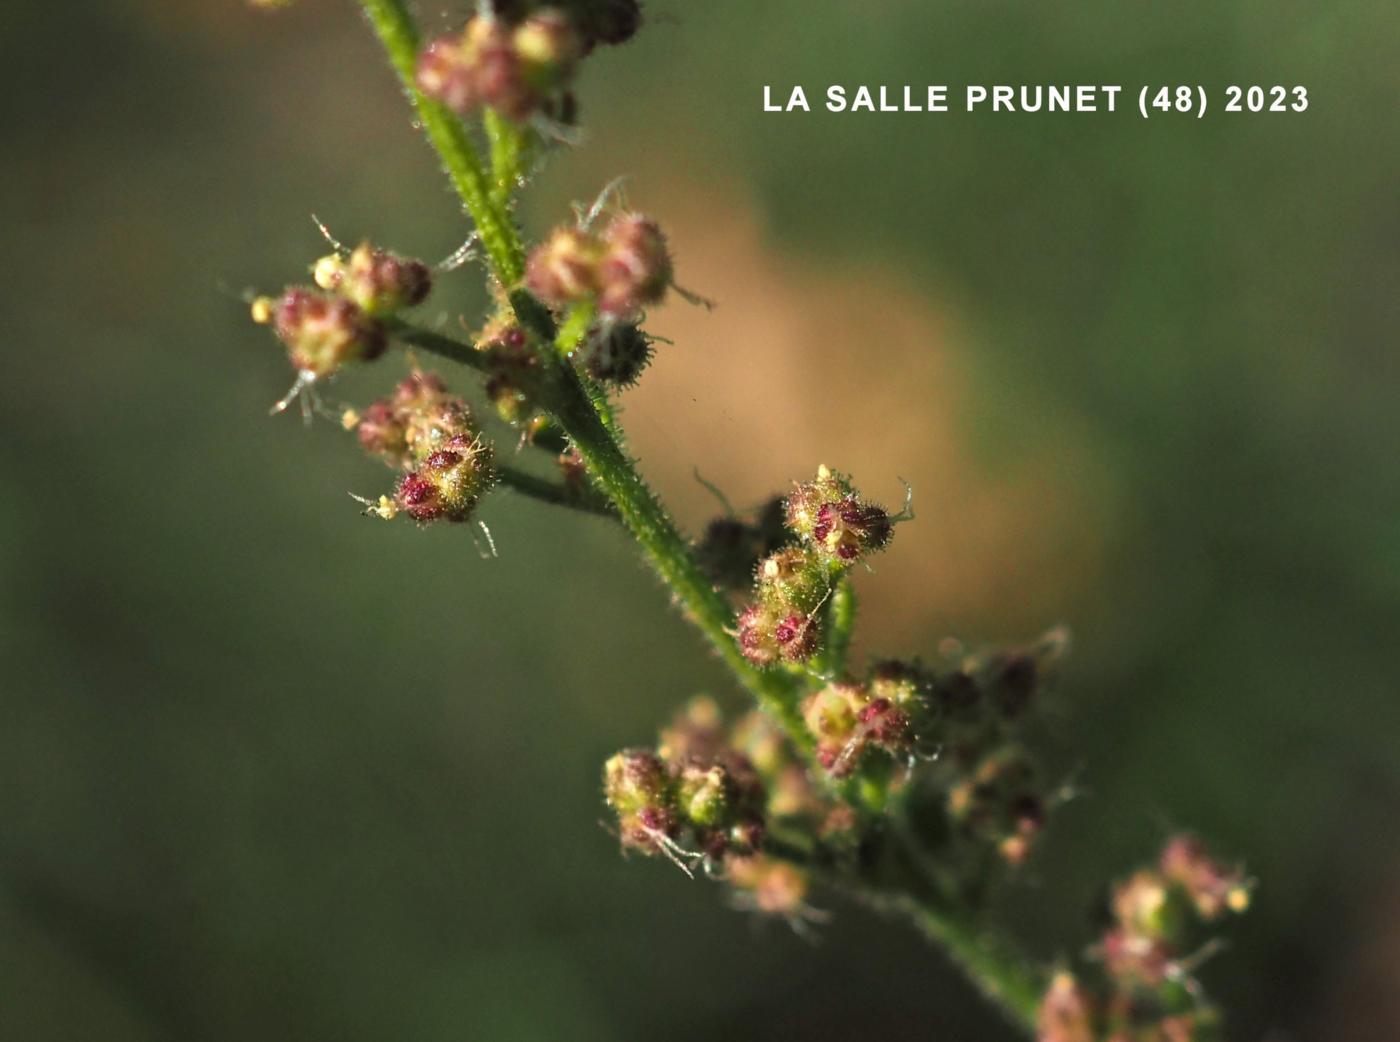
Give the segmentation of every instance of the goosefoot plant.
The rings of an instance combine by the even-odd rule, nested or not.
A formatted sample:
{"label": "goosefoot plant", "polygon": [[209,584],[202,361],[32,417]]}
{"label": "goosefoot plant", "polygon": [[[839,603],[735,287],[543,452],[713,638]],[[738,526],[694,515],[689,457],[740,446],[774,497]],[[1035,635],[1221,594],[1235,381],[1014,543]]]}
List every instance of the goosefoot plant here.
{"label": "goosefoot plant", "polygon": [[[603,789],[623,851],[668,860],[690,876],[699,867],[731,889],[736,904],[805,928],[822,917],[808,904],[817,886],[913,920],[1016,1025],[1045,1042],[1193,1042],[1220,1037],[1219,1017],[1203,996],[1193,972],[1214,945],[1200,931],[1248,905],[1247,880],[1186,835],[1171,838],[1156,863],[1111,888],[1109,927],[1080,963],[1044,966],[1023,956],[989,915],[990,884],[1026,864],[1063,789],[1045,781],[1023,733],[1067,647],[1058,629],[1022,647],[976,652],[945,642],[937,662],[890,658],[859,666],[848,655],[858,607],[851,581],[855,568],[887,547],[910,510],[894,514],[867,499],[848,476],[824,465],[749,515],[725,511],[693,542],[684,537],[639,473],[614,415],[614,396],[637,380],[656,347],[644,329],[646,310],[677,290],[667,241],[656,221],[621,207],[609,192],[528,248],[513,214],[517,192],[546,151],[572,138],[578,109],[570,88],[578,66],[598,45],[625,43],[641,24],[637,0],[572,0],[547,7],[527,0],[483,2],[459,29],[425,43],[402,0],[358,0],[474,228],[466,248],[437,270],[370,244],[335,249],[311,265],[311,284],[252,300],[252,318],[273,328],[296,374],[279,411],[298,398],[308,417],[319,405],[318,389],[347,365],[373,361],[394,345],[441,357],[480,376],[490,411],[525,455],[541,451],[555,466],[553,479],[506,463],[471,408],[439,376],[416,367],[385,397],[342,415],[364,449],[398,472],[389,490],[365,503],[367,513],[426,524],[475,522],[478,503],[497,487],[618,521],[756,708],[729,723],[706,697],[687,704],[651,746],[623,749],[603,765]],[[430,294],[434,278],[481,251],[493,305],[471,342],[413,323],[409,313]]]}

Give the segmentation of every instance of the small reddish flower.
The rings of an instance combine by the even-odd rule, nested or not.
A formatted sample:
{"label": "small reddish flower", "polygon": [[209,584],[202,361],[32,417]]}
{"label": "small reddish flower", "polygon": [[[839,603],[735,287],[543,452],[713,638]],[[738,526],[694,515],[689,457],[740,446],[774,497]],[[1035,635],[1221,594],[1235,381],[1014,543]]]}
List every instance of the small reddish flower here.
{"label": "small reddish flower", "polygon": [[291,363],[297,370],[321,377],[328,375],[349,361],[373,359],[383,352],[387,342],[382,328],[352,302],[322,294],[308,288],[294,287],[285,292],[275,305],[272,316],[276,333],[287,347]]}
{"label": "small reddish flower", "polygon": [[432,278],[429,268],[420,261],[404,258],[366,243],[359,246],[343,261],[334,255],[323,259],[317,266],[317,281],[323,288],[335,291],[358,306],[367,315],[378,317],[421,303],[431,290]]}
{"label": "small reddish flower", "polygon": [[633,314],[646,305],[661,302],[672,279],[672,266],[664,234],[654,220],[635,214],[626,214],[613,219],[602,233],[604,251],[598,266],[599,310],[606,315],[624,316]]}
{"label": "small reddish flower", "polygon": [[554,307],[560,307],[591,298],[597,290],[598,264],[602,254],[601,245],[595,236],[579,228],[569,226],[556,229],[549,238],[532,252],[528,260],[525,280],[527,288],[544,302]]}

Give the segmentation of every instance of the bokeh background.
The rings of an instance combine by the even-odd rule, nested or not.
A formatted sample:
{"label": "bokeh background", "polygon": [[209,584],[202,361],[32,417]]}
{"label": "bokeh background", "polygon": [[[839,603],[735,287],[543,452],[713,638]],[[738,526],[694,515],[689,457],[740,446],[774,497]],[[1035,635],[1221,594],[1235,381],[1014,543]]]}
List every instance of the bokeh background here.
{"label": "bokeh background", "polygon": [[[1400,1035],[1400,297],[1399,12],[1392,3],[1185,2],[1162,8],[1004,2],[653,0],[639,39],[590,61],[580,88],[590,139],[543,171],[523,216],[538,231],[615,175],[672,231],[682,283],[721,302],[713,314],[672,304],[652,324],[672,340],[624,410],[645,470],[693,529],[716,509],[694,467],[739,503],[755,502],[826,460],[891,502],[912,482],[919,516],[863,583],[862,649],[929,654],[944,635],[989,642],[1068,622],[1077,644],[1050,719],[1056,768],[1081,785],[1005,912],[1040,956],[1084,945],[1097,889],[1187,823],[1259,876],[1258,904],[1203,974],[1242,1039],[1372,1040]],[[365,520],[345,492],[378,493],[389,478],[333,426],[266,416],[289,376],[266,332],[249,326],[238,292],[292,281],[321,247],[307,216],[429,258],[450,253],[467,232],[373,44],[347,2],[306,0],[274,18],[235,2],[12,4],[0,34],[5,359],[0,395],[0,1035],[7,1039],[1002,1039],[1007,1030],[911,931],[842,905],[816,945],[724,907],[721,891],[654,863],[623,861],[599,821],[598,764],[615,747],[644,741],[686,695],[735,695],[617,531],[501,493],[484,508],[501,557],[482,561],[464,533]],[[1187,117],[764,115],[761,85],[835,83],[1195,83],[1304,83],[1313,99],[1307,114]],[[477,317],[474,271],[444,280],[435,310]],[[403,371],[394,355],[333,389],[361,401]],[[461,17],[461,3],[424,11],[431,27]]]}

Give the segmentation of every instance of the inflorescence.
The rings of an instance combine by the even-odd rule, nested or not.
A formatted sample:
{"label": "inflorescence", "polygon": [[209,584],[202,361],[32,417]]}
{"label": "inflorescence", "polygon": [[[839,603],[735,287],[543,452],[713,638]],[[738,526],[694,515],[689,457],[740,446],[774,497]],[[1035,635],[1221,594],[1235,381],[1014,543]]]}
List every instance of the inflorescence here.
{"label": "inflorescence", "polygon": [[[728,510],[687,547],[655,500],[618,492],[645,488],[619,440],[611,398],[643,376],[658,341],[645,331],[647,312],[676,287],[669,243],[655,219],[609,204],[610,192],[527,251],[515,233],[510,196],[523,177],[521,156],[562,140],[556,130],[577,116],[572,87],[580,65],[598,44],[619,44],[636,33],[642,14],[637,0],[494,0],[461,27],[395,59],[407,86],[470,122],[481,116],[492,139],[492,182],[505,190],[493,227],[509,226],[509,266],[492,250],[491,306],[469,345],[410,325],[407,313],[429,297],[436,269],[367,243],[322,257],[310,266],[311,283],[252,300],[252,318],[276,332],[297,377],[278,411],[299,395],[307,415],[321,409],[315,391],[350,363],[372,361],[396,340],[455,358],[482,374],[482,415],[553,459],[554,481],[514,471],[502,459],[468,403],[415,363],[389,394],[340,416],[365,451],[399,473],[391,492],[363,501],[370,513],[425,523],[472,521],[483,498],[496,484],[626,521],[657,561],[656,543],[672,541],[663,575],[694,574],[686,596],[706,607],[707,633],[763,707],[728,723],[711,698],[692,699],[650,747],[625,749],[606,761],[602,786],[623,851],[666,858],[692,875],[697,868],[727,883],[735,905],[784,918],[798,928],[821,918],[807,901],[818,883],[867,894],[895,850],[905,871],[912,862],[943,905],[978,913],[989,882],[1029,861],[1066,786],[1049,783],[1027,736],[1068,643],[1059,628],[1023,647],[972,653],[946,641],[936,662],[878,657],[857,668],[849,654],[856,611],[852,574],[888,547],[910,508],[895,514],[864,497],[848,476],[826,467],[750,512]],[[1249,888],[1240,870],[1221,866],[1193,838],[1171,839],[1158,862],[1113,888],[1109,927],[1082,973],[1063,968],[1047,975],[1043,999],[1014,1010],[1046,1042],[1201,1042],[1214,1037],[1219,1018],[1194,981],[1194,970],[1213,947],[1199,930],[1248,905]],[[361,0],[390,50],[415,36],[397,0]],[[595,413],[594,427],[571,425],[578,411],[558,408],[562,387]],[[597,468],[600,457],[625,470],[609,485]]]}

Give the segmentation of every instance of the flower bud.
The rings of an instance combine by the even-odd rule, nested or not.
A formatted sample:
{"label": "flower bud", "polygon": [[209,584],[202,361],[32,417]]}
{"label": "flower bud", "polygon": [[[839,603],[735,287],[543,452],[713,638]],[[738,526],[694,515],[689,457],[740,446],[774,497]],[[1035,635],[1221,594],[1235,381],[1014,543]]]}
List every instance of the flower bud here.
{"label": "flower bud", "polygon": [[513,48],[518,58],[525,81],[533,90],[541,94],[554,90],[570,78],[582,53],[582,42],[577,31],[563,12],[556,10],[542,10],[531,16],[515,29],[512,39]]}
{"label": "flower bud", "polygon": [[1164,942],[1159,939],[1120,926],[1109,929],[1097,950],[1107,972],[1121,984],[1136,985],[1156,988],[1166,980],[1173,966],[1172,952]]}
{"label": "flower bud", "polygon": [[1160,870],[1165,879],[1183,890],[1202,920],[1209,921],[1219,917],[1227,909],[1237,912],[1246,911],[1250,898],[1249,889],[1239,869],[1227,869],[1210,857],[1202,843],[1193,836],[1174,836],[1165,847],[1159,860]]}
{"label": "flower bud", "polygon": [[391,466],[404,466],[409,459],[406,425],[396,409],[388,400],[379,399],[366,408],[355,429],[361,445],[367,453],[383,458]]}
{"label": "flower bud", "polygon": [[432,40],[419,56],[416,71],[416,85],[423,94],[440,102],[460,115],[466,115],[481,104],[475,65],[464,50],[462,34],[451,34]]}
{"label": "flower bud", "polygon": [[473,17],[462,32],[435,39],[419,56],[415,80],[420,91],[464,116],[486,104],[508,118],[521,123],[546,104],[551,94],[568,82],[583,51],[583,42],[567,17],[558,11],[546,10],[534,14],[513,29],[500,17]]}
{"label": "flower bud", "polygon": [[652,341],[634,323],[617,323],[590,335],[586,366],[587,373],[595,380],[619,388],[626,388],[635,384],[652,357]]}
{"label": "flower bud", "polygon": [[383,329],[352,302],[323,295],[307,288],[294,287],[287,290],[276,304],[271,315],[276,333],[287,347],[291,363],[297,370],[321,377],[330,374],[348,361],[373,359],[383,352],[386,342]]}
{"label": "flower bud", "polygon": [[603,233],[603,252],[598,268],[598,309],[605,315],[624,316],[633,314],[643,306],[660,302],[672,280],[672,266],[664,235],[653,220],[639,215],[625,214],[612,220]]}
{"label": "flower bud", "polygon": [[675,792],[667,767],[659,757],[647,750],[629,749],[615,755],[606,762],[604,770],[604,783],[607,802],[617,812],[623,845],[651,853],[660,851],[665,841],[676,829]]}
{"label": "flower bud", "polygon": [[1061,970],[1053,976],[1050,985],[1041,1001],[1037,1019],[1037,1042],[1095,1042],[1099,1036],[1095,1026],[1095,1016],[1092,998],[1070,973]]}
{"label": "flower bud", "polygon": [[691,762],[682,767],[677,782],[678,802],[681,814],[691,824],[701,829],[713,828],[724,824],[732,807],[732,798],[728,774],[723,767],[716,763],[705,766]]}
{"label": "flower bud", "polygon": [[804,662],[817,651],[818,635],[816,622],[812,617],[793,613],[784,613],[771,606],[760,603],[750,606],[741,613],[738,620],[739,642],[742,652],[754,664],[760,666],[771,665],[780,658],[789,662]]}
{"label": "flower bud", "polygon": [[807,549],[791,547],[776,552],[763,560],[757,570],[758,594],[761,600],[783,613],[807,616],[815,613],[828,596],[831,588],[829,574],[824,564]]}
{"label": "flower bud", "polygon": [[473,18],[468,24],[465,36],[465,52],[474,69],[477,90],[482,103],[495,109],[509,119],[519,122],[524,121],[540,104],[541,96],[527,80],[524,66],[509,29],[496,19]]}
{"label": "flower bud", "polygon": [[441,520],[460,522],[468,520],[484,492],[489,488],[492,477],[490,450],[480,438],[460,434],[447,439],[443,447],[430,452],[415,470],[409,472],[400,480],[395,499],[398,507],[419,522]]}
{"label": "flower bud", "polygon": [[602,255],[602,246],[592,234],[576,227],[566,226],[555,230],[547,241],[535,248],[528,260],[525,280],[527,288],[545,303],[555,308],[590,298],[596,291],[599,261]]}
{"label": "flower bud", "polygon": [[843,563],[852,563],[864,553],[881,549],[887,544],[893,531],[888,513],[880,507],[863,503],[846,477],[830,470],[824,465],[819,468],[815,481],[798,485],[787,501],[787,518],[789,526],[812,543],[816,548]]}
{"label": "flower bud", "polygon": [[[334,268],[317,263],[318,283],[325,288],[335,290],[373,318],[419,304],[426,298],[431,288],[431,271],[420,261],[402,258],[390,252],[374,248],[366,243],[356,248],[345,261]],[[333,257],[326,260],[340,261]]]}
{"label": "flower bud", "polygon": [[1156,938],[1174,937],[1183,926],[1179,907],[1175,905],[1166,880],[1156,871],[1144,869],[1136,872],[1126,880],[1115,886],[1112,899],[1113,914],[1121,926],[1133,933]]}
{"label": "flower bud", "polygon": [[808,696],[802,707],[803,719],[817,743],[816,753],[818,761],[835,777],[844,777],[854,770],[865,748],[865,741],[860,714],[867,704],[867,695],[860,686],[845,682],[835,682]]}

